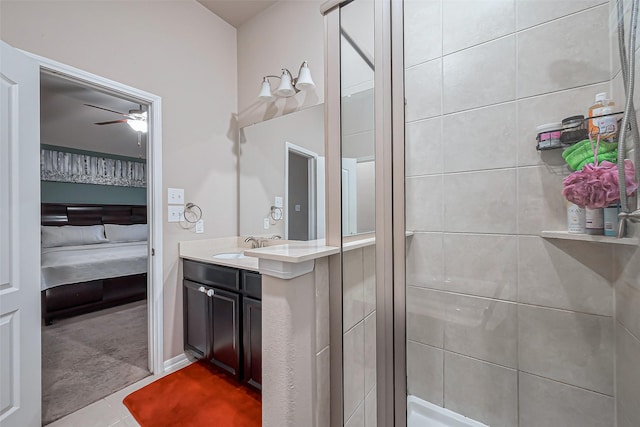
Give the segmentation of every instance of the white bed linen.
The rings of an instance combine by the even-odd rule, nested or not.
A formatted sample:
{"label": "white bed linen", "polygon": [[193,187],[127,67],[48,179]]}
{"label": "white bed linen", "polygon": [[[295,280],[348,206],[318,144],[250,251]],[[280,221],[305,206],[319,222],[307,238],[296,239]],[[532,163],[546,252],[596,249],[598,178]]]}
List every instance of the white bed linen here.
{"label": "white bed linen", "polygon": [[108,243],[74,246],[43,248],[41,263],[42,268],[41,283],[41,289],[45,290],[60,285],[143,273],[147,272],[147,258],[148,248],[146,240],[141,242]]}

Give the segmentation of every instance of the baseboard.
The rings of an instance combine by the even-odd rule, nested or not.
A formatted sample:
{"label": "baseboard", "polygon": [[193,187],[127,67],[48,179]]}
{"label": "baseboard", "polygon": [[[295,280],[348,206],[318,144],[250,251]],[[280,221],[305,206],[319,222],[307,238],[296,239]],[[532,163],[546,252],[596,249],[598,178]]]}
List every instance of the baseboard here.
{"label": "baseboard", "polygon": [[182,353],[168,360],[164,361],[164,372],[168,372],[176,370],[188,365],[192,362],[187,358],[186,354]]}

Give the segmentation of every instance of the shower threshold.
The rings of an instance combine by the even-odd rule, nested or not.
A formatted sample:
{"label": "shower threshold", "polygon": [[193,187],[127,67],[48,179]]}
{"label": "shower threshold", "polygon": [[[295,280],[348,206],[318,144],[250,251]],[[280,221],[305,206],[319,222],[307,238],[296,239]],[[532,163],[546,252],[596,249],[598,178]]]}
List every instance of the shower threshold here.
{"label": "shower threshold", "polygon": [[408,416],[407,423],[407,427],[488,427],[488,426],[474,420],[461,415],[448,409],[438,406],[410,394],[407,399],[407,412]]}

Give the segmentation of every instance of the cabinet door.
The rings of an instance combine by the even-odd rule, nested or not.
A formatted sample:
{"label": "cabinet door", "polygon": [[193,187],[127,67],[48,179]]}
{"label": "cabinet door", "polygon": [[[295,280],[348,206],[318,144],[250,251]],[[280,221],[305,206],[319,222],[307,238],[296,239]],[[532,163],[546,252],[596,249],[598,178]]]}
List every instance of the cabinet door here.
{"label": "cabinet door", "polygon": [[184,348],[199,358],[209,358],[211,345],[209,307],[211,301],[206,292],[207,288],[200,284],[187,280],[183,280],[183,300]]}
{"label": "cabinet door", "polygon": [[261,389],[261,347],[261,301],[246,297],[243,300],[243,349],[244,369],[243,378],[246,383],[258,389]]}
{"label": "cabinet door", "polygon": [[240,294],[229,292],[214,288],[211,296],[212,324],[212,352],[210,358],[211,362],[226,370],[239,379],[240,357],[240,353],[239,349],[240,345]]}

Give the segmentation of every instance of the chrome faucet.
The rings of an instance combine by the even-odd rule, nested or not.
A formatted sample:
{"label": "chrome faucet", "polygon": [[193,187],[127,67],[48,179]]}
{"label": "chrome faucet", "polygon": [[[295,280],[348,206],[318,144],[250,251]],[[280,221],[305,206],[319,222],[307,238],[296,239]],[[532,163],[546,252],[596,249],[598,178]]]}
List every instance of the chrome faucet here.
{"label": "chrome faucet", "polygon": [[260,241],[255,238],[256,237],[250,236],[246,238],[244,242],[246,243],[251,242],[251,248],[257,248],[261,246],[260,243]]}

